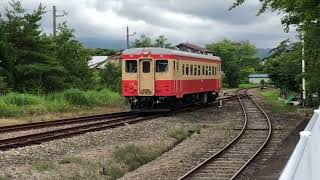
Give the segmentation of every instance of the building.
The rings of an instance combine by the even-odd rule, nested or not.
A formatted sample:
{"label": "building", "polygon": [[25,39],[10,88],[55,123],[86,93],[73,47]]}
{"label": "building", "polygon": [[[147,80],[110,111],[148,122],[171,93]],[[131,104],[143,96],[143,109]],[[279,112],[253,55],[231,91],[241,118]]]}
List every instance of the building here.
{"label": "building", "polygon": [[89,60],[88,65],[90,69],[102,69],[106,66],[105,65],[108,61],[108,56],[92,56],[91,60]]}
{"label": "building", "polygon": [[187,43],[181,43],[176,46],[179,50],[183,51],[196,53],[201,54],[207,54],[209,53],[207,49],[201,47],[193,44]]}
{"label": "building", "polygon": [[249,82],[253,84],[260,84],[261,81],[264,80],[264,82],[270,82],[269,74],[253,74],[249,75]]}

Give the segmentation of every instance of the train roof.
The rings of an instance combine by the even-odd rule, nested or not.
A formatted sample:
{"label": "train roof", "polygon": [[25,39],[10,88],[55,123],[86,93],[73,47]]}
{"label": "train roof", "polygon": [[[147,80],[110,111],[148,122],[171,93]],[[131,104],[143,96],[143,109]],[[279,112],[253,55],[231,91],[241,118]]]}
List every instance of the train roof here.
{"label": "train roof", "polygon": [[144,48],[133,48],[125,50],[122,54],[125,55],[133,55],[133,54],[137,55],[142,54],[145,52],[149,52],[152,54],[160,54],[171,55],[180,56],[197,58],[204,59],[212,60],[221,61],[220,57],[211,55],[200,54],[189,52],[164,48],[157,48],[151,47],[148,47]]}

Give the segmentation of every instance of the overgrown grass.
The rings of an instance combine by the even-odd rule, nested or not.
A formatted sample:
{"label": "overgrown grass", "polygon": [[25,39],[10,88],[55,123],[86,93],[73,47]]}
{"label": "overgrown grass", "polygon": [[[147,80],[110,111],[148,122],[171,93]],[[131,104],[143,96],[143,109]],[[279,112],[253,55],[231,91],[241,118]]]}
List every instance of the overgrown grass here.
{"label": "overgrown grass", "polygon": [[75,109],[86,108],[91,108],[99,106],[121,106],[125,104],[125,100],[120,94],[111,91],[107,89],[103,89],[96,91],[82,91],[78,89],[69,89],[62,92],[49,94],[45,96],[38,96],[30,94],[16,93],[10,93],[4,96],[0,96],[0,117],[7,117],[20,116],[26,114],[41,114],[49,112],[63,112]]}
{"label": "overgrown grass", "polygon": [[109,165],[108,165],[103,173],[103,174],[109,176],[111,180],[115,180],[121,178],[126,172],[127,171],[118,164],[112,163],[110,161]]}
{"label": "overgrown grass", "polygon": [[170,131],[169,136],[175,138],[178,142],[182,142],[183,141],[189,137],[193,134],[195,133],[200,134],[200,129],[198,129],[186,130],[182,128],[176,128],[178,129],[174,129]]}
{"label": "overgrown grass", "polygon": [[64,164],[68,164],[72,163],[79,164],[85,164],[87,163],[80,158],[76,157],[67,157],[63,159],[58,163]]}
{"label": "overgrown grass", "polygon": [[279,101],[280,91],[276,89],[267,89],[265,90],[259,92],[259,93],[266,101],[270,103],[271,107],[271,110],[274,112],[292,112],[296,111],[296,108],[290,105],[285,103],[284,101]]}
{"label": "overgrown grass", "polygon": [[47,161],[36,161],[38,162],[34,162],[31,164],[32,168],[40,172],[51,170],[55,168],[55,166],[53,162]]}
{"label": "overgrown grass", "polygon": [[114,158],[115,158],[117,162],[126,164],[126,166],[128,166],[129,171],[132,171],[145,164],[153,160],[158,157],[161,153],[161,152],[139,146],[132,144],[124,146],[118,147],[117,147],[115,152],[114,153]]}
{"label": "overgrown grass", "polygon": [[256,84],[252,84],[248,83],[250,84],[240,84],[239,87],[240,89],[244,89],[253,88],[259,87],[260,86]]}

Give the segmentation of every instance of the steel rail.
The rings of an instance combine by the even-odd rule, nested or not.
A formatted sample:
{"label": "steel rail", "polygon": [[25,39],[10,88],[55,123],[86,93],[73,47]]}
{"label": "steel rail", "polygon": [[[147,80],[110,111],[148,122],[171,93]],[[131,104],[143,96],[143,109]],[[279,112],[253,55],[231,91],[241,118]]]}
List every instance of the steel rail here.
{"label": "steel rail", "polygon": [[0,140],[0,150],[5,151],[3,150],[8,150],[13,148],[22,147],[34,144],[40,144],[40,143],[52,140],[64,138],[86,133],[89,132],[97,131],[106,129],[120,126],[154,118],[161,116],[159,115],[152,115],[144,117],[133,115],[133,116],[117,118],[111,119],[107,121],[79,126],[55,130],[39,133],[22,136],[20,136],[12,138]]}
{"label": "steel rail", "polygon": [[25,124],[21,124],[6,126],[1,126],[0,129],[0,133],[14,132],[26,130],[44,128],[56,126],[60,126],[74,124],[88,122],[103,120],[111,118],[120,117],[124,117],[138,114],[140,113],[134,112],[122,112],[118,113],[104,114],[98,115],[88,116],[72,118],[57,120],[41,122],[31,123]]}
{"label": "steel rail", "polygon": [[264,142],[248,161],[246,161],[244,165],[239,168],[239,170],[229,179],[231,180],[238,176],[242,171],[258,154],[265,146],[269,140],[271,136],[272,130],[271,122],[269,118],[265,112],[259,105],[256,101],[255,101],[248,95],[247,94],[245,89],[245,96],[240,96],[237,92],[237,96],[241,106],[241,108],[244,114],[244,123],[241,130],[237,136],[233,139],[226,145],[217,152],[190,170],[182,176],[177,179],[181,180],[185,179],[191,175],[197,170],[198,170],[206,164],[215,158],[220,155],[228,149],[239,140],[245,131],[247,126],[248,121],[247,112],[241,99],[241,97],[247,97],[254,102],[254,103],[260,110],[263,113],[267,120],[269,129],[268,134]]}

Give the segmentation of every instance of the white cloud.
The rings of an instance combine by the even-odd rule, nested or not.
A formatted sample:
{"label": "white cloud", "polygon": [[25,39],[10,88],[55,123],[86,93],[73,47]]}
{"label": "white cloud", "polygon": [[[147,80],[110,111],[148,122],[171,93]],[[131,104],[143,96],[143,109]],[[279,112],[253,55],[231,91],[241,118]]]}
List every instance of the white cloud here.
{"label": "white cloud", "polygon": [[[23,0],[23,5],[29,9],[35,9],[39,3],[43,3],[47,7],[47,11],[42,21],[42,27],[46,33],[52,33],[52,6],[56,5],[60,14],[62,10],[66,10],[70,13],[65,17],[58,18],[58,22],[67,21],[69,26],[75,29],[79,38],[88,41],[99,41],[99,43],[95,43],[117,48],[125,47],[125,27],[129,26],[131,31],[134,31],[140,34],[144,33],[154,38],[161,34],[165,35],[168,39],[174,43],[185,42],[187,41],[202,45],[225,38],[229,38],[235,40],[249,40],[260,48],[274,47],[281,41],[289,37],[294,38],[295,32],[287,34],[283,32],[280,20],[282,15],[267,13],[257,17],[256,14],[260,6],[258,0],[250,0],[240,7],[228,12],[228,9],[232,4],[233,0],[222,0],[218,1],[206,0],[191,1],[179,0],[84,0]],[[1,7],[8,5],[7,0],[0,0]]]}

